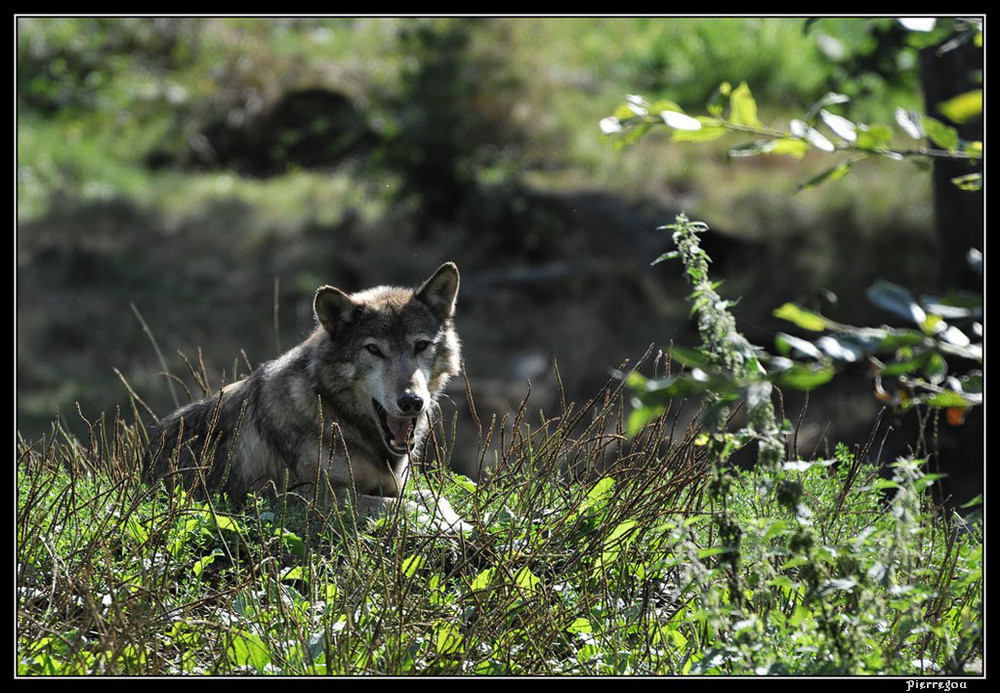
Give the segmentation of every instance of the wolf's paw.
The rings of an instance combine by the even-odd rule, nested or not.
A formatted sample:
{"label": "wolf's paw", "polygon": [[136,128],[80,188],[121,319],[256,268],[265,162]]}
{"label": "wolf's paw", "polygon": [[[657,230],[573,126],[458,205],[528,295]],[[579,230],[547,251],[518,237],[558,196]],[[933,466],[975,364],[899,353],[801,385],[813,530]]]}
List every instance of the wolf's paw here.
{"label": "wolf's paw", "polygon": [[463,533],[473,531],[474,527],[462,519],[454,510],[447,499],[429,490],[418,490],[410,494],[411,498],[406,500],[408,508],[415,511],[419,520],[445,533]]}

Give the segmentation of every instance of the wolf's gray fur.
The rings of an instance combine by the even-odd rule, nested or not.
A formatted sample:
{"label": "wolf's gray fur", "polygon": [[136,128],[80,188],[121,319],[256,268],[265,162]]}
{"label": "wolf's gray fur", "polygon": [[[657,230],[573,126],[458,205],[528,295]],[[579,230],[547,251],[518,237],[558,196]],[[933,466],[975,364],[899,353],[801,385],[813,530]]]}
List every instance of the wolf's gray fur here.
{"label": "wolf's gray fur", "polygon": [[405,482],[409,452],[421,443],[429,428],[428,416],[449,379],[459,371],[460,345],[452,322],[460,275],[454,263],[445,263],[417,289],[381,286],[349,295],[329,285],[318,288],[313,303],[318,326],[305,341],[207,399],[193,402],[166,417],[153,429],[144,463],[147,479],[166,478],[190,487],[223,490],[233,498],[268,489],[331,489],[340,497],[353,488],[363,512],[386,505],[383,499],[400,495]]}

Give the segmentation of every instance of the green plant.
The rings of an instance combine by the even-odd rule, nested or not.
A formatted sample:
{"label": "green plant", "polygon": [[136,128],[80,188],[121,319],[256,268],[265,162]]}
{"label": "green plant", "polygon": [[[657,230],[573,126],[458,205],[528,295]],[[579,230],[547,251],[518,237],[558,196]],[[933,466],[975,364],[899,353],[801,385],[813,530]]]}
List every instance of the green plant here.
{"label": "green plant", "polygon": [[976,668],[982,653],[982,535],[978,524],[943,514],[927,502],[935,476],[922,474],[918,462],[898,462],[891,480],[865,459],[867,451],[838,446],[833,460],[788,461],[775,470],[713,469],[706,434],[697,427],[674,432],[677,411],[671,407],[632,438],[625,437],[623,381],[616,380],[586,404],[529,426],[523,406],[507,420],[484,423],[482,451],[492,462],[477,483],[444,470],[452,441],[439,427],[414,482],[446,495],[477,531],[462,537],[440,534],[404,512],[363,527],[338,512],[288,497],[257,500],[236,508],[217,498],[197,499],[141,484],[133,470],[144,439],[141,425],[98,422],[83,445],[58,430],[51,440],[19,443],[17,521],[17,662],[20,675],[278,675],[759,674],[964,673]]}
{"label": "green plant", "polygon": [[[956,129],[936,118],[899,107],[894,111],[896,125],[917,147],[897,146],[897,132],[888,124],[855,122],[831,110],[852,100],[846,94],[830,92],[814,103],[802,117],[791,119],[787,128],[768,126],[759,118],[757,103],[745,81],[734,87],[728,82],[722,82],[709,99],[706,107],[707,115],[690,116],[675,102],[665,99],[651,102],[638,95],[632,95],[610,115],[599,122],[602,132],[618,146],[631,145],[652,129],[667,127],[673,142],[707,142],[731,133],[750,135],[756,139],[728,149],[728,157],[735,158],[774,154],[803,158],[811,151],[848,154],[837,163],[799,185],[799,191],[843,177],[857,164],[873,156],[898,160],[913,157],[960,160],[976,164],[984,159],[983,142],[963,140]],[[975,89],[954,97],[938,107],[952,122],[961,123],[983,116],[982,89]],[[982,172],[973,171],[953,180],[954,185],[967,190],[980,190],[982,185]],[[972,22],[966,31],[982,46],[981,26]],[[821,126],[830,134],[819,131]]]}
{"label": "green plant", "polygon": [[[715,362],[705,362],[706,350],[699,354],[674,347],[674,357],[709,377],[696,380],[681,374],[661,383],[645,384],[645,400],[656,406],[654,391],[667,398],[694,391],[730,392],[757,401],[770,380],[796,389],[811,389],[831,380],[838,366],[869,360],[877,377],[876,394],[885,401],[908,409],[917,403],[947,410],[950,422],[961,422],[967,409],[982,403],[982,295],[953,291],[946,296],[915,299],[906,288],[881,280],[867,289],[871,302],[916,325],[918,329],[882,327],[862,328],[842,324],[788,302],[773,313],[807,331],[828,333],[811,342],[784,333],[776,336],[777,357],[758,354],[771,367],[772,375],[762,378],[761,373],[741,372],[723,357],[721,376]],[[729,149],[729,158],[775,154],[802,158],[812,150],[846,157],[798,186],[799,191],[843,177],[858,163],[873,156],[899,160],[909,157],[956,160],[979,166],[985,157],[982,141],[963,141],[957,129],[929,116],[898,108],[894,118],[904,134],[920,144],[915,149],[896,146],[897,134],[889,125],[854,122],[827,109],[850,100],[846,95],[831,92],[814,104],[802,118],[791,120],[787,128],[768,127],[759,119],[757,102],[745,82],[734,88],[724,81],[707,102],[707,115],[693,117],[669,99],[652,102],[634,94],[599,124],[606,137],[620,147],[636,142],[654,128],[668,128],[673,142],[706,142],[734,132],[753,135],[756,139]],[[982,89],[962,94],[937,107],[957,124],[982,116]],[[689,275],[704,286],[705,260],[693,258],[681,245],[675,232],[679,250],[659,258],[682,257]],[[971,21],[958,27],[954,42],[970,40],[982,47],[981,25]],[[982,173],[973,169],[969,174],[954,178],[951,183],[964,191],[981,191]],[[710,288],[695,286],[695,312],[702,306],[725,305]],[[981,277],[982,252],[972,247],[967,254],[974,271]],[[732,330],[727,318],[720,316],[712,322],[723,336]],[[895,378],[900,385],[893,395],[885,390],[881,380]],[[947,358],[953,358],[970,367],[950,373]],[[709,347],[731,348],[712,337]],[[808,359],[799,363],[786,358],[793,354]],[[831,133],[829,137],[816,129],[822,124]],[[637,413],[639,424],[646,413],[656,408]],[[688,223],[680,220],[671,229]],[[748,351],[741,359],[753,358]]]}
{"label": "green plant", "polygon": [[[852,674],[912,671],[960,672],[982,630],[973,625],[971,639],[956,639],[940,626],[942,598],[954,585],[925,567],[958,560],[953,552],[967,530],[966,522],[930,505],[928,489],[942,474],[923,474],[920,460],[898,459],[891,481],[880,479],[876,466],[864,464],[842,444],[832,460],[786,460],[787,422],[778,426],[770,399],[771,383],[793,368],[748,344],[707,274],[708,257],[698,244],[698,235],[708,227],[680,215],[671,228],[678,250],[657,259],[680,258],[693,289],[690,298],[703,344],[699,350],[672,347],[670,352],[690,369],[661,380],[647,380],[633,373],[628,378],[640,405],[629,424],[636,431],[674,397],[703,394],[706,430],[699,438],[708,449],[713,471],[708,491],[712,548],[698,554],[714,578],[724,577],[725,592],[717,580],[701,580],[690,618],[699,624],[699,658],[686,664],[695,673],[732,673],[739,670],[780,674],[804,669],[811,673]],[[966,548],[963,573],[972,578],[955,584],[962,609],[981,610],[981,564],[974,543]],[[749,474],[727,467],[729,454],[752,441],[757,441],[757,464]],[[746,405],[748,425],[734,433],[726,427],[730,408],[738,399]],[[787,639],[794,635],[801,660],[787,656]],[[886,508],[879,498],[878,491],[893,491]],[[949,618],[965,619],[972,612],[952,611]],[[777,363],[778,372],[770,376],[763,366]],[[798,375],[787,380],[785,385],[803,384]],[[855,513],[860,523],[842,520]]]}

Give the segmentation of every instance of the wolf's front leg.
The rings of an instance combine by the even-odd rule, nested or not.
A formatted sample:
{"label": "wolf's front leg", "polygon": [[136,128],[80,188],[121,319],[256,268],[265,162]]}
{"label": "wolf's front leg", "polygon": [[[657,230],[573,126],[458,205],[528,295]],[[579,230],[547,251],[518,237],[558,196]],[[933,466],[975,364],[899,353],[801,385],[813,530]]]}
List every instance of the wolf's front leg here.
{"label": "wolf's front leg", "polygon": [[379,519],[387,516],[393,511],[398,499],[393,497],[375,496],[359,494],[351,499],[354,503],[354,506],[358,516],[362,518],[375,519]]}
{"label": "wolf's front leg", "polygon": [[429,490],[417,490],[412,493],[414,500],[405,500],[409,507],[415,509],[419,517],[426,518],[442,532],[457,533],[473,531],[473,526],[465,522],[455,511],[446,498]]}
{"label": "wolf's front leg", "polygon": [[449,533],[458,533],[470,531],[474,528],[461,519],[444,496],[437,496],[431,491],[422,490],[411,493],[412,497],[399,498],[364,495],[356,496],[356,511],[360,517],[374,519],[386,517],[397,510],[396,503],[403,503],[402,510],[415,516],[418,522],[440,532]]}

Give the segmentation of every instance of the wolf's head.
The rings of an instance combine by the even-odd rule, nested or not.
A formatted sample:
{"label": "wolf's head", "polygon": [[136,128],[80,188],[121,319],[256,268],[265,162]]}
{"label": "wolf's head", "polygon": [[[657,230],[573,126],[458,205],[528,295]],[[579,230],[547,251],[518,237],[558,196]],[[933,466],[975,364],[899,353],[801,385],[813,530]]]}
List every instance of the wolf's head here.
{"label": "wolf's head", "polygon": [[326,391],[349,396],[354,416],[369,417],[370,428],[376,429],[385,448],[392,455],[401,457],[426,434],[428,413],[449,379],[458,372],[460,347],[452,323],[459,283],[459,273],[455,264],[448,261],[417,289],[382,286],[351,294],[328,285],[317,290],[314,301],[315,315],[330,341],[316,376]]}

